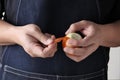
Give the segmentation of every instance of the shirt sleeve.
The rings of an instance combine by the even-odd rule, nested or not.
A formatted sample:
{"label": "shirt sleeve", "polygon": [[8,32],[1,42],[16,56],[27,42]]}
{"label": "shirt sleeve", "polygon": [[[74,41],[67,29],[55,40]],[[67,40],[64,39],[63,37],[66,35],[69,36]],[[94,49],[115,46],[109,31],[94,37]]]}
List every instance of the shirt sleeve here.
{"label": "shirt sleeve", "polygon": [[3,0],[0,0],[0,18],[2,18],[2,14],[4,10],[3,5],[3,3],[4,5]]}

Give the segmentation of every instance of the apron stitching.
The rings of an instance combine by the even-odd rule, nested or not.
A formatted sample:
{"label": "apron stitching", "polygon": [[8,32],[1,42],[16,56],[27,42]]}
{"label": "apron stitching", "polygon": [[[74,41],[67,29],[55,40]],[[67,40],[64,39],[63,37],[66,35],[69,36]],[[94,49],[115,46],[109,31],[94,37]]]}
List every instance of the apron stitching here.
{"label": "apron stitching", "polygon": [[21,1],[23,0],[19,0],[18,7],[16,15],[16,26],[18,22],[18,17],[20,9]]}

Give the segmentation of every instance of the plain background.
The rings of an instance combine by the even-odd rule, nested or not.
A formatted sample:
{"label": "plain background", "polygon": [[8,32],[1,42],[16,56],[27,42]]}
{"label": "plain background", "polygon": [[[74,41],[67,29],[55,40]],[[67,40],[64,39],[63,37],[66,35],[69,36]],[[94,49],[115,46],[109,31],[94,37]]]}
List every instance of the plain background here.
{"label": "plain background", "polygon": [[108,76],[109,80],[120,80],[120,47],[116,47],[118,48],[111,48],[110,53],[110,58],[108,66]]}
{"label": "plain background", "polygon": [[[108,66],[108,79],[111,80],[120,80],[120,47],[116,48],[111,48],[110,53],[110,58]],[[1,46],[0,49],[1,51]]]}

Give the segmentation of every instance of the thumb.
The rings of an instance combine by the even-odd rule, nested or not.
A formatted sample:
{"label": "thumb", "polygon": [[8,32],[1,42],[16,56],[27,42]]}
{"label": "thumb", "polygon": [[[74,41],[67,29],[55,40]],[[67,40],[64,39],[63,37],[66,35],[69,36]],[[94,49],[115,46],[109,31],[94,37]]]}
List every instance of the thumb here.
{"label": "thumb", "polygon": [[78,22],[72,24],[72,26],[71,24],[68,30],[67,30],[65,34],[68,34],[72,32],[82,31],[84,29],[88,26],[89,21],[83,20]]}

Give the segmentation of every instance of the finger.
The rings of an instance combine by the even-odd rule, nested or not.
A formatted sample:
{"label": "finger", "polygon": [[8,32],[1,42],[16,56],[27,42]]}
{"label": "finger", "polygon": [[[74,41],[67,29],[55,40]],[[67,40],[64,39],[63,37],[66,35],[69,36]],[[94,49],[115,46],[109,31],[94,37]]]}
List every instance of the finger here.
{"label": "finger", "polygon": [[44,34],[48,37],[51,37],[51,35],[47,33]]}
{"label": "finger", "polygon": [[30,24],[25,26],[22,28],[26,28],[24,30],[26,31],[27,29],[27,34],[35,38],[41,42],[42,43],[46,45],[47,45],[53,42],[53,39],[50,37],[49,37],[42,33],[41,29],[36,25],[34,24]]}
{"label": "finger", "polygon": [[55,41],[56,37],[53,35],[46,33],[45,34],[45,35]]}
{"label": "finger", "polygon": [[67,46],[71,46],[76,47],[74,46],[79,47],[85,47],[90,45],[94,43],[94,40],[93,42],[91,37],[85,37],[82,39],[78,40],[72,39],[68,39],[66,43]]}
{"label": "finger", "polygon": [[84,55],[85,51],[86,51],[85,48],[73,48],[65,47],[64,50],[66,53],[66,54],[70,54],[76,56],[80,56]]}
{"label": "finger", "polygon": [[66,42],[66,46],[76,47],[80,47],[80,42],[78,40],[72,39],[68,39]]}
{"label": "finger", "polygon": [[37,31],[35,31],[34,34],[30,34],[37,39],[42,43],[45,45],[49,45],[50,44],[54,41],[53,36],[48,35],[50,36],[44,34],[39,30]]}
{"label": "finger", "polygon": [[33,46],[33,48],[29,50],[28,54],[29,53],[32,57],[41,57],[42,58],[53,57],[55,53],[57,50],[56,44],[53,44],[48,47],[44,48],[39,45]]}
{"label": "finger", "polygon": [[79,56],[75,56],[70,54],[66,54],[67,57],[76,62],[79,62],[83,60],[81,56],[77,57]]}
{"label": "finger", "polygon": [[82,38],[84,39],[78,40],[78,45],[81,46],[86,47],[91,45],[95,43],[94,42],[95,40],[91,37],[93,36],[85,36],[87,37]]}
{"label": "finger", "polygon": [[[68,53],[69,49],[68,49],[66,54],[71,59],[77,62],[79,62],[85,59],[85,58],[87,58],[89,55],[91,55],[93,52],[96,51],[96,49],[99,47],[98,45],[94,44],[85,48],[82,48],[77,51],[71,51],[71,53]],[[79,52],[79,54],[81,54],[82,53],[82,55],[77,55],[78,53],[77,54],[75,52]],[[71,54],[72,52],[74,52],[74,54]],[[81,50],[79,51],[79,50]],[[83,49],[83,50],[82,49]],[[83,52],[83,53],[82,53]]]}
{"label": "finger", "polygon": [[80,31],[84,29],[84,28],[88,26],[88,22],[90,21],[83,20],[79,22],[77,22],[72,24],[68,30],[67,30],[65,34],[67,34],[73,32]]}
{"label": "finger", "polygon": [[67,54],[65,55],[74,61],[77,62],[79,62],[87,58],[87,56],[76,56],[69,54]]}
{"label": "finger", "polygon": [[[37,44],[31,45],[30,45],[27,47],[25,47],[25,51],[32,57],[37,57],[41,56],[43,49],[43,47],[39,44],[35,43]],[[32,47],[31,48],[31,46],[32,46]]]}
{"label": "finger", "polygon": [[54,43],[48,46],[49,47],[44,48],[43,53],[44,56],[46,57],[50,57],[54,56],[54,55],[57,50],[57,45],[58,44]]}
{"label": "finger", "polygon": [[[72,56],[73,59],[77,61],[78,62],[79,62],[85,59],[89,56],[95,51],[96,51],[96,50],[99,46],[95,44],[91,45],[85,48],[86,51],[85,52],[82,56]],[[70,56],[71,56],[71,55],[70,54]],[[77,59],[75,59],[75,58],[76,58]]]}
{"label": "finger", "polygon": [[55,36],[47,33],[45,33],[46,36],[50,38],[55,39]]}

